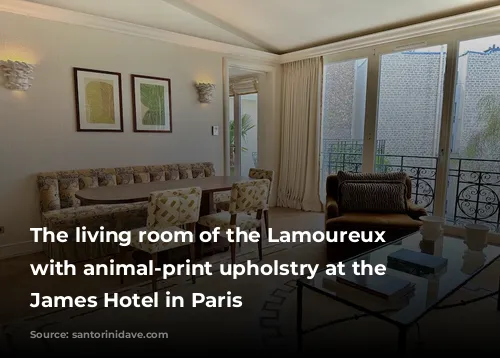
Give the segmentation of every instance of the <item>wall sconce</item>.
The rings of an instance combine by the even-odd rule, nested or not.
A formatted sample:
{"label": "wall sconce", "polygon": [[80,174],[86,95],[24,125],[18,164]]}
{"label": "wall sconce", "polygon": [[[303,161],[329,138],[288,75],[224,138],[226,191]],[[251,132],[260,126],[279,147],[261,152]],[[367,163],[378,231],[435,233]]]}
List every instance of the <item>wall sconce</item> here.
{"label": "wall sconce", "polygon": [[198,94],[198,99],[200,103],[209,103],[212,101],[213,97],[213,93],[215,89],[215,84],[207,83],[196,83],[195,86],[197,90]]}
{"label": "wall sconce", "polygon": [[28,90],[31,86],[31,80],[33,80],[32,74],[34,69],[34,65],[23,62],[17,61],[13,61],[10,60],[6,61],[0,61],[0,68],[4,71],[4,75],[6,82],[5,87],[12,90],[20,90],[24,91]]}

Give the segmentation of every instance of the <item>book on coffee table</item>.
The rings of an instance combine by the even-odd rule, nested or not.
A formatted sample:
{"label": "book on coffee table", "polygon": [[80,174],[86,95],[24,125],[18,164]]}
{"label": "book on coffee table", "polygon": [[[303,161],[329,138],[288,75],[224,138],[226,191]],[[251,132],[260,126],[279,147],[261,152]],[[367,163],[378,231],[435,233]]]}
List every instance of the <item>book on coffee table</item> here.
{"label": "book on coffee table", "polygon": [[357,289],[352,286],[338,282],[336,277],[328,276],[323,277],[323,288],[324,288],[337,296],[353,302],[362,302],[374,310],[380,311],[389,310],[393,310],[398,311],[408,306],[415,294],[415,289],[411,290],[406,295],[395,297],[391,299],[385,299],[362,290]]}
{"label": "book on coffee table", "polygon": [[352,271],[344,275],[337,276],[337,282],[358,289],[387,300],[398,298],[410,294],[415,288],[415,284],[410,281],[386,274],[381,276],[375,275],[366,275],[362,276],[356,275]]}
{"label": "book on coffee table", "polygon": [[437,274],[446,268],[448,261],[446,258],[435,256],[421,252],[405,249],[401,249],[387,256],[387,265],[389,268],[420,276],[420,275]]}

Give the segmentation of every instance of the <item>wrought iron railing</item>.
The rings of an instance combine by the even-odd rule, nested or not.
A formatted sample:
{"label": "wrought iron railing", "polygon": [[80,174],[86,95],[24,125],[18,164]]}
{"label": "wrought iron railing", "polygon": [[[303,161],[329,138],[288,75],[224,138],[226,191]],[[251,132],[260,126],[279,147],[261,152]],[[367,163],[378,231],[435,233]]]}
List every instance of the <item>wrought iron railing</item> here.
{"label": "wrought iron railing", "polygon": [[[493,231],[500,232],[500,161],[462,158],[451,158],[450,163],[446,195],[446,220],[450,223],[456,225],[464,225],[470,223],[479,223],[489,226]],[[406,172],[412,180],[412,198],[415,203],[423,207],[432,214],[434,210],[437,164],[437,157],[391,155],[376,153],[376,172]],[[361,154],[348,152],[322,152],[322,176],[324,181],[328,174],[340,171],[361,172],[362,165]]]}

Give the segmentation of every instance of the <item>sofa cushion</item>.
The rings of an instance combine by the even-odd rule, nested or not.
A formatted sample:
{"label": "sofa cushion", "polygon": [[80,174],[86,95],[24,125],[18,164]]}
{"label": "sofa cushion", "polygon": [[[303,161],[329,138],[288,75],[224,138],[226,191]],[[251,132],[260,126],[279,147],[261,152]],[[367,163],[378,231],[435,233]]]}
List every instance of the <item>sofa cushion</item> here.
{"label": "sofa cushion", "polygon": [[134,174],[132,173],[119,173],[121,174],[117,174],[116,177],[117,185],[124,185],[133,184],[135,183],[134,178]]}
{"label": "sofa cushion", "polygon": [[422,224],[422,221],[414,220],[405,214],[392,214],[370,213],[347,213],[342,216],[326,220],[327,228],[332,228],[334,227],[340,230],[347,227],[356,227],[356,230],[363,230],[363,227],[367,227],[371,228],[378,227],[390,229],[397,228],[405,228],[418,230]]}
{"label": "sofa cushion", "polygon": [[59,188],[58,181],[56,173],[41,173],[37,179],[37,184],[39,192],[40,200],[40,207],[42,212],[53,210],[60,210]]}
{"label": "sofa cushion", "polygon": [[99,186],[116,186],[117,184],[117,179],[115,174],[105,173],[98,176],[98,182]]}
{"label": "sofa cushion", "polygon": [[214,175],[216,174],[214,164],[210,162],[205,162],[203,163],[202,163],[204,168],[205,176],[206,177],[216,176]]}
{"label": "sofa cushion", "polygon": [[80,190],[79,185],[79,177],[68,177],[66,178],[59,178],[59,188],[60,204],[61,208],[65,208],[76,207],[80,205],[80,201],[75,197],[76,192]]}
{"label": "sofa cushion", "polygon": [[204,178],[205,176],[205,168],[203,164],[204,163],[195,163],[191,165],[191,167],[193,178]]}
{"label": "sofa cushion", "polygon": [[179,180],[181,177],[180,172],[179,165],[175,164],[164,165],[164,170],[166,174],[166,180]]}
{"label": "sofa cushion", "polygon": [[145,172],[143,173],[135,173],[134,176],[135,183],[149,183],[150,181],[150,174]]}
{"label": "sofa cushion", "polygon": [[407,209],[406,190],[406,186],[405,182],[391,181],[386,182],[382,181],[375,182],[355,181],[345,181],[339,186],[340,196],[340,206],[342,213],[351,212],[368,212],[391,213],[406,213]]}
{"label": "sofa cushion", "polygon": [[163,169],[163,171],[154,172],[150,172],[150,181],[152,182],[161,181],[165,181],[166,179],[166,173]]}
{"label": "sofa cushion", "polygon": [[98,180],[97,176],[80,176],[79,179],[79,184],[80,190],[90,188],[94,188],[98,187]]}

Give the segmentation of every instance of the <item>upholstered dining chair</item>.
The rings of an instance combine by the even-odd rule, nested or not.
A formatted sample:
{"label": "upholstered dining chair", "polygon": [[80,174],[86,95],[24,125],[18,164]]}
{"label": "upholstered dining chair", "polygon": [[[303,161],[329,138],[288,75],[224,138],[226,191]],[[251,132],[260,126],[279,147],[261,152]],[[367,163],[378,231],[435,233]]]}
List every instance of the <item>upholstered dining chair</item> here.
{"label": "upholstered dining chair", "polygon": [[[268,179],[270,182],[270,187],[268,197],[266,201],[266,207],[263,211],[264,218],[266,230],[269,228],[269,207],[268,209],[269,202],[269,198],[271,191],[272,184],[274,179],[274,171],[265,169],[251,168],[248,175],[250,179]],[[230,198],[231,192],[222,192],[214,196],[214,200],[217,212],[225,211],[229,211]]]}
{"label": "upholstered dining chair", "polygon": [[[192,264],[195,260],[195,230],[196,224],[199,218],[202,192],[201,187],[192,187],[188,188],[151,192],[149,198],[147,220],[146,227],[135,229],[131,231],[131,244],[132,248],[146,252],[152,255],[153,267],[157,266],[159,252],[166,251],[182,246],[188,246]],[[193,242],[164,242],[160,240],[153,243],[147,240],[147,234],[143,236],[142,243],[139,239],[139,234],[141,231],[146,232],[156,232],[160,234],[167,232],[172,233],[190,231],[193,238]],[[156,290],[156,275],[153,275],[152,280],[153,293]],[[196,283],[196,278],[194,274],[191,277],[193,283]]]}
{"label": "upholstered dining chair", "polygon": [[[222,235],[229,229],[234,231],[237,227],[242,231],[259,231],[260,237],[258,244],[259,259],[262,260],[262,240],[263,232],[262,217],[263,211],[266,207],[270,188],[270,181],[267,179],[258,179],[249,181],[234,183],[232,187],[228,211],[223,211],[213,214],[200,217],[198,223],[203,226],[212,230],[219,227]],[[236,242],[230,243],[231,249],[231,258],[232,264],[235,264],[236,258]]]}

